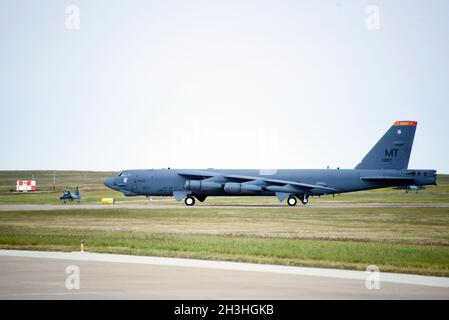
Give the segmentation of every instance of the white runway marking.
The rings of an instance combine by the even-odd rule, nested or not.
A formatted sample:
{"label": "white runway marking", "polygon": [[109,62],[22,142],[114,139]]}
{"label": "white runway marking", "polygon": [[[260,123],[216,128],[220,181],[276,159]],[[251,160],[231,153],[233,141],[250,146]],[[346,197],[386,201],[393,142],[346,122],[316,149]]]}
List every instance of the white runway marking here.
{"label": "white runway marking", "polygon": [[[0,250],[0,256],[53,259],[102,262],[141,264],[165,266],[186,267],[227,270],[284,274],[345,279],[360,280],[365,280],[368,274],[363,271],[359,271],[332,269],[304,267],[297,267],[273,265],[231,262],[187,259],[144,256],[135,256],[127,255],[72,252],[70,253],[62,252],[23,251],[17,250]],[[380,281],[403,284],[449,288],[449,277],[439,277],[380,272]]]}

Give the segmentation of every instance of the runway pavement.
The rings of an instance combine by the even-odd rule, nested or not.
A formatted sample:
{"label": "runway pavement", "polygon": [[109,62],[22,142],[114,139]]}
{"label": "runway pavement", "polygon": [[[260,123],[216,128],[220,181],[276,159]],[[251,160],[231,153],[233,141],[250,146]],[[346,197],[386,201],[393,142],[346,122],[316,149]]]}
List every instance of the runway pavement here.
{"label": "runway pavement", "polygon": [[[310,268],[184,259],[87,253],[73,253],[0,250],[0,299],[449,299],[449,278],[383,273],[379,274],[379,289],[368,289],[366,285],[367,277],[374,275],[361,271]],[[79,270],[79,289],[76,289],[76,281]]]}
{"label": "runway pavement", "polygon": [[[0,205],[0,211],[33,211],[70,210],[82,210],[87,209],[92,210],[103,209],[137,209],[141,210],[185,208],[202,208],[207,209],[216,208],[292,208],[285,204],[267,205],[243,205],[225,205],[219,204],[215,205],[199,204],[192,207],[186,207],[183,203],[175,204],[167,204],[139,203],[131,202],[129,203],[119,203],[111,205],[101,204],[12,204]],[[449,207],[449,203],[445,202],[432,202],[384,203],[348,203],[340,202],[338,203],[321,203],[309,204],[306,206],[299,205],[295,207],[299,210],[309,207],[314,208],[377,208],[400,207],[438,207],[447,208]]]}

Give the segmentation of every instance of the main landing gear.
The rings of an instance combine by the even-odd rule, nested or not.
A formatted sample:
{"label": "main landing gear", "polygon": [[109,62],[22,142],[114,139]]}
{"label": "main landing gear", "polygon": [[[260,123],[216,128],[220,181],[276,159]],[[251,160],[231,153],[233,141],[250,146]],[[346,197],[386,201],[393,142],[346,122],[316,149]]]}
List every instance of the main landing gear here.
{"label": "main landing gear", "polygon": [[[287,204],[290,206],[296,206],[297,202],[297,198],[292,195],[290,196],[289,196],[287,200]],[[299,198],[302,204],[305,205],[309,202],[308,197],[310,196],[306,195],[301,195]]]}
{"label": "main landing gear", "polygon": [[192,196],[187,196],[184,200],[186,206],[193,206],[195,203],[195,198]]}
{"label": "main landing gear", "polygon": [[297,200],[294,196],[290,196],[287,200],[287,204],[290,206],[295,206],[297,204]]}

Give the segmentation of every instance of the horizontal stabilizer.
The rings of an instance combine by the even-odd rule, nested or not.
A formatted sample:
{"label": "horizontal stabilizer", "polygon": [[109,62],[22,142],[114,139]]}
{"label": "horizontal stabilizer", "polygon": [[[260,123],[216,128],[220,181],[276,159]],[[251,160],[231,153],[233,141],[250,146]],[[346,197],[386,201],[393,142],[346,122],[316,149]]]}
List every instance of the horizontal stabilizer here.
{"label": "horizontal stabilizer", "polygon": [[369,176],[367,177],[363,177],[359,178],[362,180],[373,181],[412,181],[415,179],[411,177],[404,177],[386,176]]}

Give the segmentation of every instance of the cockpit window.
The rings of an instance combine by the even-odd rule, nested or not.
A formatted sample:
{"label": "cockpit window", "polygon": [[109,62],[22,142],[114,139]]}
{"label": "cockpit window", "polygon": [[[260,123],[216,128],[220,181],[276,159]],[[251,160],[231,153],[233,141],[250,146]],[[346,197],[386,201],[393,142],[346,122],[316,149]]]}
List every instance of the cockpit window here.
{"label": "cockpit window", "polygon": [[121,172],[117,175],[120,177],[128,176],[131,175],[127,172]]}

